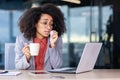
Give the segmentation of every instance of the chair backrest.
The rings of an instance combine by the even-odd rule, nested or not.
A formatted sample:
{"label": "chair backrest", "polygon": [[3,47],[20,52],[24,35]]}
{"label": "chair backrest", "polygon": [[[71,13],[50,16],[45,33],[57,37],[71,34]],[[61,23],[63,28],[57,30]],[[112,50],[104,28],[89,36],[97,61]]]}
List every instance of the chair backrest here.
{"label": "chair backrest", "polygon": [[15,50],[14,52],[15,43],[5,43],[5,70],[14,70],[15,68]]}

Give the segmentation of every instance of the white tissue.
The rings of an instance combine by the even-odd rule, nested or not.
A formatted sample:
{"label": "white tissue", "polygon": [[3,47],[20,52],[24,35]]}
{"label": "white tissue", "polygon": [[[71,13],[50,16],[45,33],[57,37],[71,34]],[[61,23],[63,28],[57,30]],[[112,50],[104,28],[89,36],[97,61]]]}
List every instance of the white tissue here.
{"label": "white tissue", "polygon": [[50,36],[52,36],[54,31],[53,29],[50,33]]}

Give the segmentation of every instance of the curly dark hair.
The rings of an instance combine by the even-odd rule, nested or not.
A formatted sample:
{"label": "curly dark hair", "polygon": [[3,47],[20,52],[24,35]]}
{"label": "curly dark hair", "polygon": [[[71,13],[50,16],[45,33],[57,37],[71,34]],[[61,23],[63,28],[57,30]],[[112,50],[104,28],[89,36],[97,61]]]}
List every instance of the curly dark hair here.
{"label": "curly dark hair", "polygon": [[61,36],[66,30],[64,19],[64,17],[60,9],[54,5],[50,3],[46,3],[48,4],[45,4],[39,7],[33,8],[26,10],[22,16],[20,18],[19,25],[21,33],[23,33],[24,37],[28,39],[29,41],[32,37],[33,39],[36,35],[36,29],[35,25],[39,20],[40,19],[42,14],[47,14],[52,16],[53,20],[53,30],[56,30],[58,32],[58,36]]}

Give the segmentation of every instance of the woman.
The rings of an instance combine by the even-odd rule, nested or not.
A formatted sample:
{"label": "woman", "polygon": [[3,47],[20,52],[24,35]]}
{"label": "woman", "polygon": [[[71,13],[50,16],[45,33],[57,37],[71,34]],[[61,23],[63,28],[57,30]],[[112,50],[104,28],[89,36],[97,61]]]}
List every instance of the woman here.
{"label": "woman", "polygon": [[[15,49],[16,56],[15,59],[15,63],[16,69],[27,69],[44,70],[48,70],[56,68],[59,68],[62,64],[62,39],[61,35],[66,31],[63,14],[62,13],[59,8],[52,4],[45,4],[40,7],[32,8],[27,10],[21,17],[19,23],[20,30],[22,34],[18,36],[17,36],[16,40]],[[39,55],[37,56],[31,56],[30,54],[29,43],[38,43],[40,44],[40,48]],[[51,31],[54,30],[52,36],[50,36],[50,31]]]}

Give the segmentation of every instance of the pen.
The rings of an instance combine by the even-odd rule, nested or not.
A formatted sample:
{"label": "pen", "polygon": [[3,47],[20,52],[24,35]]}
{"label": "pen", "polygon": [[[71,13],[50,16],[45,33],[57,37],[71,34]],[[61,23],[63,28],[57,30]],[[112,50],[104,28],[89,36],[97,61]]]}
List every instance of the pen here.
{"label": "pen", "polygon": [[0,71],[0,74],[8,73],[8,71]]}

